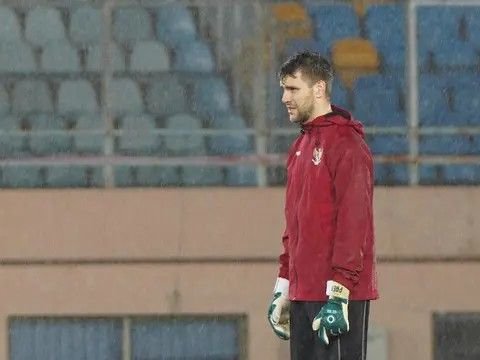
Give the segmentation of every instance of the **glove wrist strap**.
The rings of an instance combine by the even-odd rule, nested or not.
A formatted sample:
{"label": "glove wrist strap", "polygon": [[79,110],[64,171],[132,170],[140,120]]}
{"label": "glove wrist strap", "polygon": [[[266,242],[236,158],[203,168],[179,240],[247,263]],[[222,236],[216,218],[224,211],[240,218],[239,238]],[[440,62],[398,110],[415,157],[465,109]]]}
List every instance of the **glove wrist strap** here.
{"label": "glove wrist strap", "polygon": [[278,277],[274,288],[274,293],[280,292],[283,295],[288,296],[289,288],[289,280],[284,278]]}
{"label": "glove wrist strap", "polygon": [[331,298],[339,298],[348,301],[350,292],[346,287],[336,281],[330,280],[328,282],[327,280],[326,295],[328,295],[330,299]]}

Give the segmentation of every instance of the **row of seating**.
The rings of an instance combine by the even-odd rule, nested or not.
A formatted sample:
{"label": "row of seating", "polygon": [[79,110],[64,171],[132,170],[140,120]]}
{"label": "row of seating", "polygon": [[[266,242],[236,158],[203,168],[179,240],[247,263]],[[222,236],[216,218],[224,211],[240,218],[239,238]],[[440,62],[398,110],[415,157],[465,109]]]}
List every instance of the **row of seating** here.
{"label": "row of seating", "polygon": [[[143,186],[148,187],[169,186],[255,186],[257,182],[256,171],[255,167],[250,165],[241,165],[220,167],[216,166],[123,166],[115,166],[113,171],[115,185],[119,187],[134,187]],[[52,165],[48,166],[28,165],[7,165],[0,168],[0,188],[25,188],[104,187],[105,183],[102,167],[96,166],[72,165]]]}
{"label": "row of seating", "polygon": [[[131,50],[126,51],[114,43],[108,49],[111,59],[108,66],[115,72],[140,73],[166,72],[171,71],[197,72],[201,73],[214,71],[215,63],[212,52],[207,44],[199,40],[184,43],[173,49],[167,48],[164,43],[153,40],[146,40],[133,43]],[[0,73],[13,74],[45,73],[50,74],[72,74],[84,72],[99,72],[104,70],[103,59],[104,50],[101,45],[93,45],[87,48],[84,54],[65,41],[51,42],[44,46],[38,59],[32,47],[23,41],[12,41],[10,42],[0,42]]]}
{"label": "row of seating", "polygon": [[[131,78],[114,78],[109,83],[107,91],[107,100],[111,113],[115,116],[148,112],[153,115],[163,117],[191,111],[203,117],[207,118],[218,112],[232,112],[233,105],[230,95],[230,91],[224,79],[213,74],[205,77],[194,77],[184,82],[174,75],[165,76],[161,78],[139,82],[135,81]],[[11,114],[22,116],[43,113],[55,113],[59,115],[76,118],[80,115],[98,113],[101,103],[100,78],[93,82],[86,79],[70,80],[34,80],[26,79],[8,83],[4,85],[0,84],[0,115]],[[6,90],[11,87],[11,91]]]}
{"label": "row of seating", "polygon": [[[46,6],[39,6],[29,9],[15,9],[5,6],[0,6],[0,42],[17,42],[24,39],[34,47],[44,47],[53,42],[70,42],[78,48],[101,43],[103,34],[104,22],[101,8],[86,5],[79,7],[66,7],[58,8]],[[112,37],[118,43],[129,46],[139,41],[157,39],[170,45],[178,45],[198,39],[197,31],[193,16],[189,10],[183,6],[176,4],[165,4],[157,7],[148,9],[141,6],[118,7],[113,10],[112,25]],[[22,24],[20,13],[25,17],[23,28]]]}

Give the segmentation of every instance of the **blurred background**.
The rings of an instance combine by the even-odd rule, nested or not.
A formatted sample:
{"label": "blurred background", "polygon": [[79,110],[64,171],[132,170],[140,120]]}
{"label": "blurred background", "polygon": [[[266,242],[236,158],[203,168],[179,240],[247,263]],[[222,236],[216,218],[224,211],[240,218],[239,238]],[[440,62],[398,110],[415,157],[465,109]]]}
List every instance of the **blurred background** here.
{"label": "blurred background", "polygon": [[480,187],[480,0],[397,1],[148,0],[2,0],[0,4],[0,276],[2,296],[0,303],[0,359],[89,359],[235,360],[288,359],[288,344],[275,338],[265,316],[277,273],[277,257],[281,250],[286,151],[299,130],[288,122],[276,73],[287,57],[302,49],[316,50],[331,59],[336,73],[332,102],[351,111],[366,126],[367,140],[375,156],[375,215],[381,299],[372,304],[368,360],[480,360],[480,312],[478,279],[480,275]]}

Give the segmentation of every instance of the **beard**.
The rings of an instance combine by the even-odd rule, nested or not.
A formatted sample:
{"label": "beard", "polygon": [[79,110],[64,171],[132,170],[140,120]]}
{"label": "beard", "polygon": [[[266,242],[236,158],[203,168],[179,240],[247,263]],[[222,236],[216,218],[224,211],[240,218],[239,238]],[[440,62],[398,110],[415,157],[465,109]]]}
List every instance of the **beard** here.
{"label": "beard", "polygon": [[298,114],[296,118],[292,119],[292,122],[300,125],[304,123],[310,119],[313,114],[314,109],[314,105],[313,102],[308,105],[304,105],[303,107],[299,108],[297,108]]}

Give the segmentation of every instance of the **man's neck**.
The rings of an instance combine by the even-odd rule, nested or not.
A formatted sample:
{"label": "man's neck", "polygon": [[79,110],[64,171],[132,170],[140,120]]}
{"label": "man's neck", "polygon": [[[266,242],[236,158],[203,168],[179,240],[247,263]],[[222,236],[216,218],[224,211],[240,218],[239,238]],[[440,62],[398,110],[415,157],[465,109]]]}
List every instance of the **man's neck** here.
{"label": "man's neck", "polygon": [[330,103],[328,102],[324,102],[326,103],[319,104],[316,106],[312,115],[305,123],[308,123],[319,117],[327,114],[333,111]]}

